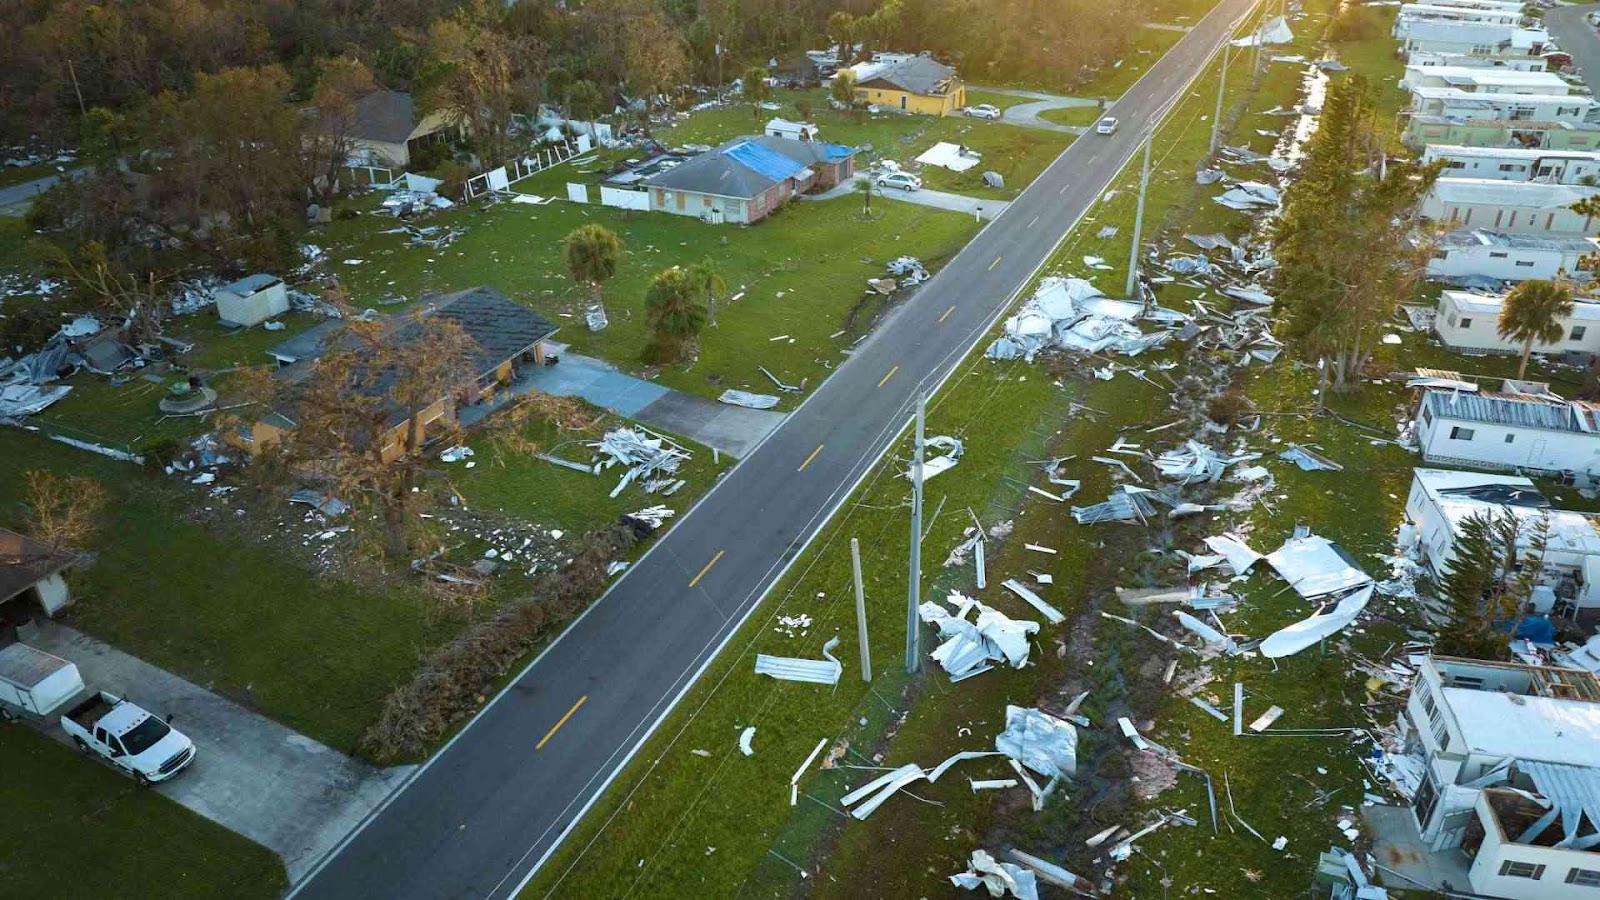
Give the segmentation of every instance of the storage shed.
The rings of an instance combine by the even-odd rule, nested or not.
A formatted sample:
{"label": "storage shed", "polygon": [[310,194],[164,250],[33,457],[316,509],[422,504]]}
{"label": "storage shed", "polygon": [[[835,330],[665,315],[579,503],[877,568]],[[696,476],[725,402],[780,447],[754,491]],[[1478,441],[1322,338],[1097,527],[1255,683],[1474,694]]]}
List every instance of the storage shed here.
{"label": "storage shed", "polygon": [[289,311],[289,303],[286,286],[282,280],[269,274],[259,273],[248,276],[230,284],[215,289],[213,295],[219,317],[225,322],[247,327],[255,325]]}
{"label": "storage shed", "polygon": [[46,716],[62,707],[84,689],[84,682],[75,664],[25,644],[14,643],[0,649],[0,706],[7,705],[33,715]]}

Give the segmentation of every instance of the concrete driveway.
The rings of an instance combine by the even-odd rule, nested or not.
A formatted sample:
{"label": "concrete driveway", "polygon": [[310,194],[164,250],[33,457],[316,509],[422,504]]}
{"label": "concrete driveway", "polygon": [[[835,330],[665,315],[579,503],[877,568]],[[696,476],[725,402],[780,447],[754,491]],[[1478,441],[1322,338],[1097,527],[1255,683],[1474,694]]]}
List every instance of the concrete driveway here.
{"label": "concrete driveway", "polygon": [[[167,672],[59,623],[46,621],[27,643],[76,664],[90,690],[105,690],[135,702],[158,716],[173,715],[173,725],[193,740],[197,748],[196,760],[178,776],[153,788],[168,798],[276,852],[284,861],[290,883],[295,882],[387,796],[415,767],[380,769],[361,763]],[[70,744],[65,732],[58,725],[47,729],[52,737]],[[141,840],[162,840],[161,835],[142,835]]]}
{"label": "concrete driveway", "polygon": [[1048,110],[1078,107],[1094,107],[1100,105],[1100,100],[1093,98],[1072,97],[1028,90],[988,87],[971,85],[972,90],[1028,99],[1030,102],[1014,105],[1006,108],[999,122],[1016,126],[1080,135],[1087,131],[1086,127],[1065,125],[1042,119],[1040,114]]}
{"label": "concrete driveway", "polygon": [[[923,188],[916,191],[907,191],[896,188],[880,188],[874,195],[875,199],[883,198],[974,215],[985,221],[994,219],[1011,206],[1009,201],[977,198],[959,194]],[[846,182],[817,195],[803,195],[803,199],[815,201],[830,200],[851,196],[860,197],[855,194],[853,182]]]}

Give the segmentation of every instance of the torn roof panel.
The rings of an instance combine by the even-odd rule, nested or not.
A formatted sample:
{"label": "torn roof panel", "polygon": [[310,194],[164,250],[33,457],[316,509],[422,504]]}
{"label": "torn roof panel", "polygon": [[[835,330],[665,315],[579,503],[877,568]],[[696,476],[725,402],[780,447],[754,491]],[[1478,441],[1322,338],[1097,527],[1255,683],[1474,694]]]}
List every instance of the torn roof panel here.
{"label": "torn roof panel", "polygon": [[1371,584],[1372,580],[1341,547],[1323,537],[1313,534],[1288,540],[1277,550],[1264,557],[1268,564],[1291,584],[1303,598],[1313,599],[1347,591]]}

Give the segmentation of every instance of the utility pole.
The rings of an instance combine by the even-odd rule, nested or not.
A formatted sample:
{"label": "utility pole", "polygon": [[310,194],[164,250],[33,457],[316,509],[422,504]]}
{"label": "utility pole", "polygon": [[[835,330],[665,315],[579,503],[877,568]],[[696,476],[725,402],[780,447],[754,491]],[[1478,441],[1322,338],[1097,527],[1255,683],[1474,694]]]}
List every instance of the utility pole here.
{"label": "utility pole", "polygon": [[78,104],[80,107],[80,115],[85,118],[87,114],[86,106],[79,82],[75,70],[75,66],[73,60],[69,58],[67,64]]}
{"label": "utility pole", "polygon": [[715,48],[715,54],[717,58],[717,83],[719,97],[723,89],[723,36],[719,34]]}
{"label": "utility pole", "polygon": [[870,682],[872,678],[868,632],[866,621],[864,590],[858,539],[851,537],[851,548],[853,568],[860,661],[863,681]]}
{"label": "utility pole", "polygon": [[920,547],[922,536],[923,481],[923,464],[925,452],[925,424],[926,394],[919,392],[916,407],[914,449],[911,472],[913,485],[911,527],[910,564],[907,607],[906,670],[908,674],[916,673],[920,664],[918,606],[920,602]]}
{"label": "utility pole", "polygon": [[1137,298],[1135,293],[1139,264],[1142,221],[1150,172],[1151,152],[1151,143],[1153,136],[1153,129],[1145,138],[1140,184],[1135,217],[1125,293],[1131,299]]}
{"label": "utility pole", "polygon": [[1226,87],[1231,45],[1230,41],[1223,44],[1222,64],[1210,136],[1208,157],[1214,157],[1217,151],[1224,98]]}

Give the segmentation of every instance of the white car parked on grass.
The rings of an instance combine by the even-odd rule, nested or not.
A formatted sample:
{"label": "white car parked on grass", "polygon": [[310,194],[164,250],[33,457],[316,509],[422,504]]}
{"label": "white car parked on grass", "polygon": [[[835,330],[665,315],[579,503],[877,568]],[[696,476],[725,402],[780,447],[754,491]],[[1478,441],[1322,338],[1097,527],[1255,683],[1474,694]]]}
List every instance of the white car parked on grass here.
{"label": "white car parked on grass", "polygon": [[989,104],[978,104],[980,105],[970,106],[965,108],[964,112],[966,116],[985,119],[996,120],[1002,118],[1002,112],[999,108]]}
{"label": "white car parked on grass", "polygon": [[1095,129],[1098,134],[1106,135],[1110,135],[1116,132],[1118,125],[1118,120],[1114,117],[1102,117],[1097,124]]}
{"label": "white car parked on grass", "polygon": [[876,184],[880,187],[892,187],[901,189],[909,192],[919,190],[922,186],[920,177],[904,172],[893,172],[877,177]]}

